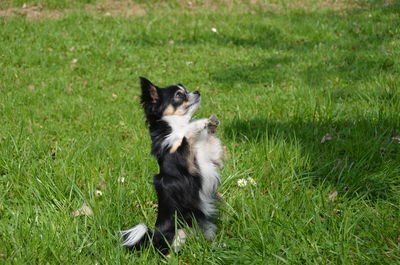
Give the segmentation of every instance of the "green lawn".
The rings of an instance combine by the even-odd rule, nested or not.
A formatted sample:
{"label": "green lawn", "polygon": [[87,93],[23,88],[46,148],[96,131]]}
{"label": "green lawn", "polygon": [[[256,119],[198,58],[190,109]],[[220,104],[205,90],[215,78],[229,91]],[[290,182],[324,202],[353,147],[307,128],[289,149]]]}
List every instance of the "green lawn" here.
{"label": "green lawn", "polygon": [[[95,3],[97,1],[1,0],[0,5],[0,91],[0,264],[371,264],[400,264],[400,3],[396,1],[370,1],[366,2],[317,0],[311,1],[230,1],[151,1]],[[150,141],[139,102],[138,76],[144,76],[161,86],[179,83],[202,92],[203,103],[195,117],[207,117],[216,112],[221,121],[219,136],[229,151],[222,174],[223,180],[219,190],[225,196],[220,204],[218,239],[211,243],[201,239],[191,238],[179,254],[165,261],[152,248],[131,254],[119,246],[119,231],[142,221],[153,227],[156,214],[156,200],[151,181],[158,168],[150,154]],[[85,204],[93,210],[93,215],[73,217],[71,213]],[[250,177],[257,181],[257,186],[238,187],[237,180]],[[34,4],[41,4],[34,18],[26,14],[26,9],[35,9]],[[139,10],[127,15],[128,8]]]}

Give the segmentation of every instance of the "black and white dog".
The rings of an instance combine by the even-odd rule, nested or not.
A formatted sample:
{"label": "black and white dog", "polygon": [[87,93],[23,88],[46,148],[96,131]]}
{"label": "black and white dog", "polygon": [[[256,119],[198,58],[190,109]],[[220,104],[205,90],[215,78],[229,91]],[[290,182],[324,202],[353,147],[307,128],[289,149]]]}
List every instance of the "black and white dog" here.
{"label": "black and white dog", "polygon": [[188,92],[186,88],[180,84],[159,88],[146,79],[141,77],[140,81],[142,90],[141,101],[149,128],[152,144],[152,155],[157,159],[160,173],[154,176],[154,185],[158,199],[158,214],[154,232],[150,232],[145,224],[139,224],[128,230],[122,232],[124,241],[121,245],[133,248],[151,241],[155,248],[164,254],[168,254],[171,246],[174,251],[178,251],[186,236],[182,229],[182,223],[192,227],[198,225],[206,239],[211,240],[215,237],[216,227],[213,221],[216,212],[215,205],[217,198],[216,193],[220,180],[218,169],[222,167],[223,151],[220,141],[216,136],[216,129],[220,123],[214,114],[208,119],[191,120],[192,116],[200,105],[201,97],[198,91]]}

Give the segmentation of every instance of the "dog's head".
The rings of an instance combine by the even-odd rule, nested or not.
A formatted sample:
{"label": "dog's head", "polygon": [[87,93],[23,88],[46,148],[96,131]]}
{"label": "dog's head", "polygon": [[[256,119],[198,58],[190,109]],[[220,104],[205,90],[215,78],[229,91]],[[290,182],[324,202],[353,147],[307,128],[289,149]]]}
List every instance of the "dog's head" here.
{"label": "dog's head", "polygon": [[178,116],[185,117],[189,120],[200,105],[201,99],[200,93],[198,91],[188,92],[186,88],[181,84],[169,86],[161,88],[158,87],[148,80],[146,78],[140,77],[141,89],[142,89],[141,102],[145,112],[146,116],[148,122],[156,121],[166,116]]}

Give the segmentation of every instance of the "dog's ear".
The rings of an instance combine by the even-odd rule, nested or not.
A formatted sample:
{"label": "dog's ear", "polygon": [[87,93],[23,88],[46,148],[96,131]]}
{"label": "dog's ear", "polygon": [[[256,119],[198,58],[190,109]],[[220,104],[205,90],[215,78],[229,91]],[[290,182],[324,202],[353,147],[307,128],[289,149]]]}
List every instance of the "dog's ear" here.
{"label": "dog's ear", "polygon": [[149,102],[154,104],[158,102],[159,100],[158,87],[153,84],[152,82],[147,79],[143,77],[140,77],[140,81],[142,92],[142,101],[145,102]]}

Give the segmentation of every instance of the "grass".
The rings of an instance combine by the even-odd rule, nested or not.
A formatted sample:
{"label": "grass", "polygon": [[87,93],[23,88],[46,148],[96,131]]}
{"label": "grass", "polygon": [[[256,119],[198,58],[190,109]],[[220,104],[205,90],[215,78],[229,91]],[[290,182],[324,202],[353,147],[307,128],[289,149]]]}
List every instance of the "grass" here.
{"label": "grass", "polygon": [[[255,3],[193,1],[193,7],[178,2],[138,4],[147,14],[138,16],[106,16],[86,9],[86,1],[62,2],[36,1],[48,9],[69,10],[56,19],[46,18],[30,20],[20,16],[0,17],[0,264],[283,264],[400,264],[400,144],[396,137],[400,135],[400,3],[367,2],[356,5],[326,5],[327,1],[314,1],[310,4],[290,6],[290,1],[260,2]],[[145,76],[159,85],[182,83],[190,89],[200,89],[203,96],[202,106],[196,116],[205,118],[215,112],[221,119],[220,138],[229,151],[222,174],[223,180],[219,190],[225,196],[220,205],[219,232],[213,243],[191,238],[179,254],[165,260],[150,249],[131,254],[119,246],[119,231],[140,222],[153,226],[156,214],[154,193],[151,183],[152,174],[157,173],[157,164],[149,154],[150,143],[139,102],[138,76]],[[85,203],[92,208],[94,215],[74,217],[70,214]],[[237,187],[237,179],[251,177],[258,181],[256,186]],[[8,1],[4,6],[19,7],[22,1]],[[332,140],[320,143],[325,134],[331,136]],[[96,196],[96,190],[101,190],[103,196]],[[123,176],[126,182],[117,182]]]}

